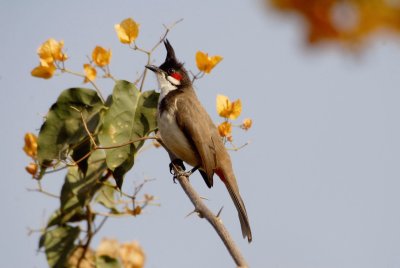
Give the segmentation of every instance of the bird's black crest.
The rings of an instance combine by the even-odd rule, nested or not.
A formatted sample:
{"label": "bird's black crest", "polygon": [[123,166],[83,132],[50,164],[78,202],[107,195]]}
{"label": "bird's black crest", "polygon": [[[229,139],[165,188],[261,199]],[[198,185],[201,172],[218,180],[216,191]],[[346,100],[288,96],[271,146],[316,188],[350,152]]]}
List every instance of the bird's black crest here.
{"label": "bird's black crest", "polygon": [[177,70],[182,68],[183,66],[183,64],[178,61],[176,57],[175,52],[172,46],[168,40],[165,40],[164,43],[165,47],[167,51],[167,55],[165,61],[165,62],[159,67],[165,71],[169,70],[167,69],[169,68],[173,68]]}
{"label": "bird's black crest", "polygon": [[183,66],[184,64],[178,61],[176,57],[175,52],[172,46],[168,40],[166,39],[164,42],[165,47],[167,51],[167,55],[164,63],[159,66],[159,68],[168,73],[171,69],[175,70],[175,71],[180,73],[182,76],[181,83],[181,87],[183,87],[190,84],[190,79],[187,72]]}
{"label": "bird's black crest", "polygon": [[167,51],[167,53],[166,60],[164,61],[174,60],[176,61],[177,60],[175,54],[175,52],[172,46],[168,40],[167,38],[164,42],[165,47]]}

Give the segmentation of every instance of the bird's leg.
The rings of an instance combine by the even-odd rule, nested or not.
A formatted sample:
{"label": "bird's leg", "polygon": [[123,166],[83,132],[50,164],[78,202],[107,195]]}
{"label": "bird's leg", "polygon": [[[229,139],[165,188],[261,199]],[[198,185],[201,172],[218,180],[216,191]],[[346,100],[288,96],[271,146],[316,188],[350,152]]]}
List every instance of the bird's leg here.
{"label": "bird's leg", "polygon": [[186,169],[183,162],[181,159],[176,158],[174,159],[173,159],[169,165],[170,171],[170,172],[173,176],[173,182],[176,183],[176,180],[179,175],[174,171],[177,170],[179,174],[184,173]]}
{"label": "bird's leg", "polygon": [[182,160],[180,159],[175,158],[174,161],[173,159],[169,165],[170,172],[172,175],[176,174],[172,171],[174,170],[174,165],[177,170],[178,170],[182,169],[181,170],[185,171],[186,169],[184,165]]}
{"label": "bird's leg", "polygon": [[199,169],[199,166],[195,166],[197,167],[193,167],[189,172],[186,173],[190,173],[187,175],[189,176],[193,173]]}
{"label": "bird's leg", "polygon": [[188,178],[189,178],[189,176],[195,172],[199,167],[197,166],[191,169],[191,170],[187,172],[184,170],[186,170],[182,160],[178,159],[174,159],[170,164],[169,166],[170,168],[170,173],[173,174],[173,179],[174,183],[176,183],[176,179],[180,176],[184,176]]}

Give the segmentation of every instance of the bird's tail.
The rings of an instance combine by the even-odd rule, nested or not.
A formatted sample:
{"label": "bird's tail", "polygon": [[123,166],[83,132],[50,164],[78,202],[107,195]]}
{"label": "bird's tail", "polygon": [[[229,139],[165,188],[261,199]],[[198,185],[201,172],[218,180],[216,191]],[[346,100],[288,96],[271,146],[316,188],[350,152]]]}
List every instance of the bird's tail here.
{"label": "bird's tail", "polygon": [[225,173],[221,170],[216,170],[217,175],[218,175],[225,184],[229,193],[238,212],[239,219],[240,221],[243,238],[247,237],[249,244],[252,240],[252,235],[249,221],[244,203],[240,195],[236,181],[236,180],[233,174],[229,175],[231,177],[227,177]]}

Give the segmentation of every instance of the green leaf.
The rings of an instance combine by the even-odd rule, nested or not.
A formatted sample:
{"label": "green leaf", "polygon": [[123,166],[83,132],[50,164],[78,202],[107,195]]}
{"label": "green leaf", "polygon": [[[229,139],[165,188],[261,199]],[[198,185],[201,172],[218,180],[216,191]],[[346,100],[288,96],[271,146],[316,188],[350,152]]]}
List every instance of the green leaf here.
{"label": "green leaf", "polygon": [[111,212],[118,212],[115,201],[115,194],[118,192],[112,187],[108,186],[104,186],[98,193],[95,199],[96,202],[107,208],[111,210]]}
{"label": "green leaf", "polygon": [[85,207],[90,202],[97,191],[106,186],[103,185],[100,181],[102,175],[107,168],[105,161],[105,153],[101,150],[97,150],[88,158],[88,169],[86,173],[80,172],[77,167],[70,167],[61,190],[60,204],[60,208],[53,213],[49,220],[47,227],[55,225],[61,225],[65,223],[79,221],[87,218]]}
{"label": "green leaf", "polygon": [[82,171],[83,174],[86,174],[88,167],[88,158],[84,158],[91,150],[91,143],[90,139],[86,139],[86,140],[76,146],[73,150],[73,152],[71,156],[74,161],[77,162],[78,167],[80,171]]}
{"label": "green leaf", "polygon": [[104,255],[96,257],[96,268],[120,268],[122,267],[118,260],[114,258]]}
{"label": "green leaf", "polygon": [[80,228],[66,225],[55,228],[51,230],[47,230],[42,236],[40,240],[41,242],[40,247],[44,247],[45,249],[47,260],[50,267],[59,268],[63,268],[67,266],[68,257],[73,250],[75,246],[74,242],[78,237],[80,232]]}
{"label": "green leaf", "polygon": [[65,90],[61,93],[56,103],[52,105],[44,123],[41,127],[38,138],[38,159],[41,166],[45,168],[47,164],[54,160],[60,160],[65,158],[71,145],[76,145],[88,137],[83,125],[80,113],[73,108],[83,111],[82,112],[89,130],[92,132],[97,128],[100,120],[99,112],[104,106],[102,102],[98,96],[96,91],[90,89],[78,88],[73,88]]}
{"label": "green leaf", "polygon": [[[158,98],[159,94],[154,91],[141,92],[136,88],[134,84],[121,80],[116,83],[112,96],[112,100],[109,108],[104,115],[102,128],[99,133],[99,139],[102,146],[117,146],[137,139],[145,136],[156,129],[156,115]],[[106,160],[108,168],[112,171],[118,187],[122,187],[123,178],[127,171],[131,169],[134,163],[134,156],[144,143],[143,141],[116,148],[106,150]]]}

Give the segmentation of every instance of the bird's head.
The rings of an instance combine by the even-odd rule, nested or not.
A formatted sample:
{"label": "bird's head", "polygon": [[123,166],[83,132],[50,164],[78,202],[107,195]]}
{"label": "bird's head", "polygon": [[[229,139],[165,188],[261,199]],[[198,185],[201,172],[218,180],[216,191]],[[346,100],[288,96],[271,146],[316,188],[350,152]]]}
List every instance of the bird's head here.
{"label": "bird's head", "polygon": [[145,67],[154,72],[157,76],[158,81],[162,90],[164,87],[173,88],[177,89],[191,84],[191,82],[187,72],[183,66],[183,64],[179,62],[176,58],[174,50],[168,40],[163,41],[167,51],[167,55],[165,60],[163,64],[158,67],[154,65],[148,65]]}

